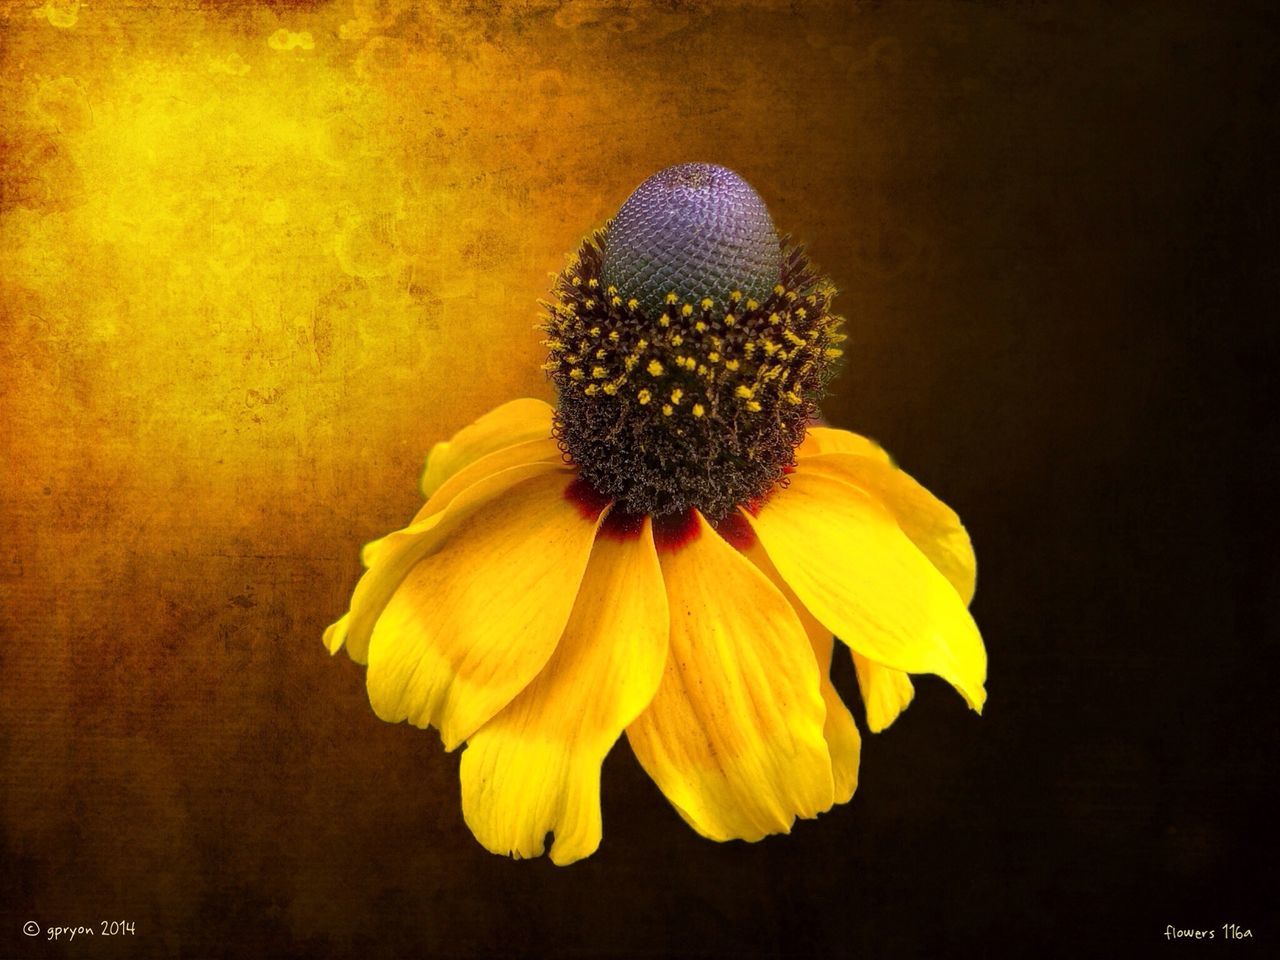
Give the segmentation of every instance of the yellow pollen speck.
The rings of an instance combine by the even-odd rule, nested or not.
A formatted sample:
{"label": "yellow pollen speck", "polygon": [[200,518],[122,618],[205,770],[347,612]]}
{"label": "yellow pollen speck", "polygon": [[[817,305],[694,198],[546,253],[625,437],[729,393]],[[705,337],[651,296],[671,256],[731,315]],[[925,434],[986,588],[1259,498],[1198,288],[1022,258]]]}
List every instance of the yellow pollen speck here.
{"label": "yellow pollen speck", "polygon": [[560,365],[559,361],[552,360],[542,364],[541,367],[544,371],[551,371],[557,369]]}
{"label": "yellow pollen speck", "polygon": [[784,337],[795,346],[801,346],[805,345],[806,341],[792,331],[789,330],[784,333]]}
{"label": "yellow pollen speck", "polygon": [[772,356],[780,349],[780,345],[768,340],[764,340],[761,342],[767,356]]}
{"label": "yellow pollen speck", "polygon": [[678,299],[677,295],[675,291],[671,291],[666,295],[665,302],[668,304],[673,304],[677,303]]}
{"label": "yellow pollen speck", "polygon": [[583,304],[584,308],[588,310],[593,309],[595,305],[595,299],[588,299]]}
{"label": "yellow pollen speck", "polygon": [[802,401],[802,397],[794,391],[789,391],[785,394],[785,398],[790,405],[799,405]]}
{"label": "yellow pollen speck", "polygon": [[628,310],[634,311],[639,306],[637,298],[630,298],[627,302],[627,306]]}
{"label": "yellow pollen speck", "polygon": [[671,394],[671,403],[678,405],[683,397],[683,391],[679,388],[675,388]]}
{"label": "yellow pollen speck", "polygon": [[735,391],[736,395],[744,399],[752,399],[754,395],[754,391],[753,388],[743,385],[739,385]]}
{"label": "yellow pollen speck", "polygon": [[597,289],[599,284],[597,278],[592,278],[588,281],[588,285],[590,289]]}
{"label": "yellow pollen speck", "polygon": [[801,307],[795,311],[795,317],[799,319],[803,319],[807,316],[807,312],[805,308]]}
{"label": "yellow pollen speck", "polygon": [[710,298],[704,298],[700,301],[700,305],[703,310],[710,310],[713,305],[713,300]]}
{"label": "yellow pollen speck", "polygon": [[752,356],[757,348],[757,343],[754,341],[748,341],[744,346],[744,354],[748,359]]}
{"label": "yellow pollen speck", "polygon": [[608,338],[610,341],[615,343],[619,341],[619,335],[618,331],[614,330],[609,333]]}
{"label": "yellow pollen speck", "polygon": [[593,338],[598,338],[601,331],[599,326],[593,326],[589,331],[589,335]]}
{"label": "yellow pollen speck", "polygon": [[603,348],[597,350],[595,354],[595,359],[604,359],[608,352]]}
{"label": "yellow pollen speck", "polygon": [[616,394],[618,390],[617,384],[611,382],[603,385],[602,389],[605,394],[612,396]]}
{"label": "yellow pollen speck", "polygon": [[703,405],[699,403],[694,405],[692,409],[693,416],[699,418],[703,416],[705,412],[705,409]]}
{"label": "yellow pollen speck", "polygon": [[785,298],[789,301],[793,301],[797,299],[797,295],[795,291],[788,291]]}
{"label": "yellow pollen speck", "polygon": [[679,346],[683,344],[684,340],[682,335],[677,334],[672,337],[670,342],[674,346]]}
{"label": "yellow pollen speck", "polygon": [[642,350],[646,349],[648,345],[648,341],[642,337],[636,344],[636,350]]}
{"label": "yellow pollen speck", "polygon": [[770,314],[768,319],[771,324],[778,324],[780,321],[780,317],[778,313],[774,312]]}
{"label": "yellow pollen speck", "polygon": [[611,296],[617,294],[617,289],[615,285],[609,285],[606,292]]}
{"label": "yellow pollen speck", "polygon": [[571,283],[575,286],[581,285],[581,278],[575,275],[571,279]]}
{"label": "yellow pollen speck", "polygon": [[773,293],[777,295],[782,295],[785,291],[785,287],[780,283],[773,288]]}
{"label": "yellow pollen speck", "polygon": [[673,411],[673,407],[669,404],[664,404],[662,408],[663,415],[668,417],[672,415]]}
{"label": "yellow pollen speck", "polygon": [[727,326],[732,326],[736,323],[736,318],[733,313],[728,313],[724,318],[724,324]]}
{"label": "yellow pollen speck", "polygon": [[714,364],[718,362],[720,358],[720,353],[713,351],[709,353],[707,358],[709,362]]}
{"label": "yellow pollen speck", "polygon": [[827,348],[824,352],[827,357],[834,358],[842,356],[844,350],[837,348]]}
{"label": "yellow pollen speck", "polygon": [[566,354],[565,361],[572,364],[576,364],[581,360],[581,356],[575,353],[573,354]]}
{"label": "yellow pollen speck", "polygon": [[586,386],[584,393],[589,396],[595,396],[599,391],[599,385],[594,383]]}
{"label": "yellow pollen speck", "polygon": [[753,310],[758,309],[759,305],[757,301],[753,299],[748,299],[747,304],[748,310]]}
{"label": "yellow pollen speck", "polygon": [[738,302],[742,297],[742,292],[739,290],[733,290],[730,294],[730,298],[734,303]]}
{"label": "yellow pollen speck", "polygon": [[667,313],[664,312],[659,318],[658,322],[661,327],[668,327],[670,323],[670,319]]}
{"label": "yellow pollen speck", "polygon": [[745,404],[749,412],[758,412],[762,409],[761,404],[757,401],[753,400]]}
{"label": "yellow pollen speck", "polygon": [[695,325],[695,330],[699,333],[703,333],[707,331],[707,326],[705,322],[698,320]]}
{"label": "yellow pollen speck", "polygon": [[684,304],[681,309],[682,316],[689,317],[693,312],[693,307],[689,304]]}
{"label": "yellow pollen speck", "polygon": [[726,361],[725,368],[731,372],[739,370],[740,365],[739,360],[733,359]]}
{"label": "yellow pollen speck", "polygon": [[661,376],[664,371],[663,365],[656,359],[652,359],[647,366],[647,372],[651,375],[655,377]]}
{"label": "yellow pollen speck", "polygon": [[616,295],[611,297],[611,305],[616,307],[622,305],[622,301],[620,297]]}
{"label": "yellow pollen speck", "polygon": [[646,405],[650,402],[652,395],[648,389],[641,389],[637,396],[638,401],[640,405]]}
{"label": "yellow pollen speck", "polygon": [[582,369],[576,367],[570,370],[569,377],[573,380],[581,380],[585,375]]}
{"label": "yellow pollen speck", "polygon": [[601,366],[595,366],[592,370],[592,377],[595,379],[602,379],[607,376],[607,372],[605,368]]}

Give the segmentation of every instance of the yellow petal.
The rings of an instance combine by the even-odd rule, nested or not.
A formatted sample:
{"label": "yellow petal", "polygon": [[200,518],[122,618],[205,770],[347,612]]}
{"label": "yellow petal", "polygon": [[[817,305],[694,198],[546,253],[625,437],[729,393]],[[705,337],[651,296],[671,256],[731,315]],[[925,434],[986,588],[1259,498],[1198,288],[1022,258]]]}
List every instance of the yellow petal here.
{"label": "yellow petal", "polygon": [[671,616],[670,650],[661,684],[649,708],[628,728],[628,738],[639,761],[684,818],[701,834],[720,841],[735,838],[755,840],[772,833],[788,832],[796,816],[812,817],[832,806],[834,795],[831,765],[824,733],[825,712],[816,659],[795,612],[771,582],[694,513],[688,539],[677,548],[660,546],[660,556]]}
{"label": "yellow petal", "polygon": [[544,470],[512,485],[502,493],[468,509],[463,505],[484,480],[463,492],[424,535],[427,545],[376,621],[368,648],[367,688],[374,711],[385,721],[437,726],[447,749],[451,750],[509,703],[547,663],[568,620],[604,510],[603,503],[588,507],[572,495],[576,473],[547,464],[533,464],[496,474],[491,481],[512,472],[540,467]]}
{"label": "yellow petal", "polygon": [[477,458],[450,475],[439,486],[415,516],[413,523],[420,522],[428,517],[445,509],[458,494],[485,477],[509,468],[535,462],[546,462],[563,465],[563,456],[556,442],[548,437],[514,444]]}
{"label": "yellow petal", "polygon": [[853,717],[830,678],[834,639],[832,634],[806,609],[779,574],[765,551],[753,537],[743,538],[742,552],[771,580],[795,611],[805,629],[818,664],[822,696],[826,706],[824,732],[831,758],[836,803],[848,803],[856,790],[859,766],[861,741]]}
{"label": "yellow petal", "polygon": [[878,733],[889,727],[914,698],[914,687],[908,675],[901,671],[886,667],[866,658],[855,651],[851,652],[866,713],[868,727],[871,732]]}
{"label": "yellow petal", "polygon": [[[330,652],[335,653],[345,644],[349,657],[359,663],[366,663],[369,639],[375,623],[393,594],[410,570],[436,543],[431,534],[443,516],[442,512],[387,536],[365,547],[363,558],[370,568],[361,578],[353,592],[349,612],[325,631],[324,640]],[[561,469],[556,463],[534,462],[496,473],[469,487],[453,503],[455,510],[466,513],[501,495],[514,485],[531,477]]]}
{"label": "yellow petal", "polygon": [[777,490],[750,521],[776,568],[810,612],[853,649],[875,662],[909,673],[936,673],[953,684],[975,710],[980,710],[985,699],[986,654],[978,630],[956,590],[902,532],[890,514],[878,502],[859,489],[823,475],[797,469],[786,488]]}
{"label": "yellow petal", "polygon": [[492,852],[524,858],[542,854],[547,832],[555,832],[550,858],[562,866],[594,853],[601,839],[600,774],[604,758],[622,732],[649,703],[660,681],[667,653],[668,613],[664,586],[648,519],[638,535],[619,539],[607,525],[596,540],[569,622],[551,659],[525,691],[471,737],[460,761],[464,817],[479,841]]}
{"label": "yellow petal", "polygon": [[809,629],[809,637],[814,649],[822,679],[822,694],[827,710],[824,732],[830,753],[835,789],[835,803],[848,803],[857,788],[861,741],[853,716],[829,678],[835,638],[818,624],[818,632]]}
{"label": "yellow petal", "polygon": [[869,457],[887,463],[892,463],[888,453],[874,441],[853,432],[834,428],[812,426],[807,429],[805,438],[796,450],[797,460],[813,456],[832,453],[845,453]]}
{"label": "yellow petal", "polygon": [[461,430],[450,440],[437,443],[430,452],[421,483],[423,494],[429,497],[454,473],[483,456],[519,443],[551,437],[553,409],[541,399],[524,398],[511,401],[491,411]]}
{"label": "yellow petal", "polygon": [[976,583],[976,561],[969,537],[957,514],[906,473],[885,461],[842,453],[815,455],[797,466],[797,472],[816,473],[835,478],[864,490],[888,508],[903,531],[945,577],[950,581],[966,604],[971,603]]}

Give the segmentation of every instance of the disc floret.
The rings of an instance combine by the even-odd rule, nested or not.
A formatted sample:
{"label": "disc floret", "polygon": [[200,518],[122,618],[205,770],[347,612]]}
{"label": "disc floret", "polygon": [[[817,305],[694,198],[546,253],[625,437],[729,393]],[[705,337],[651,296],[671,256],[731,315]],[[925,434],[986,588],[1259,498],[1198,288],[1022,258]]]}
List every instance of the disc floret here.
{"label": "disc floret", "polygon": [[547,371],[560,396],[554,429],[567,457],[580,468],[582,479],[625,511],[660,516],[698,509],[714,522],[766,495],[794,463],[794,448],[801,442],[841,350],[840,318],[829,311],[834,288],[817,274],[800,248],[780,246],[779,281],[759,300],[735,288],[725,295],[684,296],[668,290],[656,312],[643,310],[637,299],[602,279],[608,230],[589,237],[556,280],[546,322]]}

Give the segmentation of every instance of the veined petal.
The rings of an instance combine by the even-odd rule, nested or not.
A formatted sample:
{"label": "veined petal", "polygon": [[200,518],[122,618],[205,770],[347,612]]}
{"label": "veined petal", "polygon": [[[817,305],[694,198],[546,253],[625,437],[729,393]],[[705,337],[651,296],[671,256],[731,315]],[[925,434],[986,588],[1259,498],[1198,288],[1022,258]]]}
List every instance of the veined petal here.
{"label": "veined petal", "polygon": [[471,737],[461,759],[463,813],[476,838],[491,852],[525,858],[542,854],[547,833],[555,831],[550,855],[555,864],[569,864],[594,852],[601,840],[600,778],[602,761],[622,732],[650,702],[661,678],[666,657],[669,623],[665,590],[648,518],[637,536],[617,537],[607,528],[597,537],[570,619],[551,659],[528,687]]}
{"label": "veined petal", "polygon": [[445,509],[459,493],[485,477],[509,468],[535,462],[545,462],[563,465],[563,456],[554,439],[548,437],[516,443],[479,457],[449,475],[429,498],[412,521],[417,523]]}
{"label": "veined petal", "polygon": [[953,684],[975,710],[980,710],[985,699],[986,653],[977,629],[957,591],[902,532],[893,518],[869,493],[819,473],[796,470],[786,488],[777,491],[749,520],[777,569],[811,613],[853,649],[876,662],[909,673],[936,673]]}
{"label": "veined petal", "polygon": [[814,473],[832,477],[862,489],[884,504],[905,534],[952,584],[966,604],[971,603],[976,583],[976,561],[970,539],[958,515],[905,472],[883,460],[844,453],[814,455],[798,465],[797,472]]}
{"label": "veined petal", "polygon": [[834,637],[803,605],[779,574],[763,548],[756,541],[742,552],[766,575],[789,602],[804,627],[818,664],[822,696],[826,706],[824,732],[831,758],[836,803],[847,803],[856,791],[860,757],[861,739],[852,715],[830,679]]}
{"label": "veined petal", "polygon": [[833,453],[844,453],[869,457],[885,463],[892,463],[888,453],[875,441],[850,431],[826,427],[812,426],[807,429],[805,437],[796,450],[797,461],[809,457]]}
{"label": "veined petal", "polygon": [[506,447],[527,441],[551,438],[553,410],[545,401],[531,398],[521,398],[501,405],[460,430],[451,440],[437,443],[430,452],[421,482],[423,494],[429,497],[454,473],[481,457]]}
{"label": "veined petal", "polygon": [[447,749],[453,749],[512,700],[547,663],[568,620],[604,510],[603,505],[589,508],[570,494],[577,473],[548,464],[532,464],[495,475],[494,480],[517,470],[543,468],[472,508],[463,508],[475,489],[490,481],[482,481],[461,494],[425,535],[427,545],[378,618],[369,641],[367,683],[371,704],[380,718],[393,722],[407,720],[418,727],[437,726]]}
{"label": "veined petal", "polygon": [[893,723],[914,698],[914,687],[908,675],[899,670],[884,666],[861,655],[855,651],[851,652],[866,713],[868,729],[875,734],[881,732]]}
{"label": "veined petal", "polygon": [[[441,512],[386,536],[366,546],[361,558],[369,567],[353,591],[349,612],[325,631],[324,640],[330,652],[335,653],[345,644],[350,658],[359,663],[366,663],[369,639],[375,623],[395,591],[415,564],[437,544],[431,533],[445,514]],[[533,462],[495,473],[470,486],[451,503],[458,512],[467,513],[500,496],[514,485],[531,477],[555,471],[564,472],[558,463]]]}
{"label": "veined petal", "polygon": [[788,832],[796,816],[812,817],[832,806],[834,794],[831,764],[823,732],[826,712],[821,694],[816,658],[795,612],[766,576],[722,539],[696,511],[689,537],[676,548],[659,548],[671,619],[670,650],[661,683],[650,705],[627,729],[637,759],[684,818],[700,833],[715,840],[737,839],[756,840],[771,833]]}
{"label": "veined petal", "polygon": [[835,803],[849,803],[857,788],[860,758],[861,740],[854,718],[829,678],[833,653],[834,636],[814,621],[819,631],[808,630],[822,678],[822,694],[827,710],[824,732],[830,753],[835,790]]}

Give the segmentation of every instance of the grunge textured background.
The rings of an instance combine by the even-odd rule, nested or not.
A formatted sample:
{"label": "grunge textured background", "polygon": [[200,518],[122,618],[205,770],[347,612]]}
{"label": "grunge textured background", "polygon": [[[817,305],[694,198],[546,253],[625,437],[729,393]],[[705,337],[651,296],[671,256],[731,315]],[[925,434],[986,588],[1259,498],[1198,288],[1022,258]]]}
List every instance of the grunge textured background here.
{"label": "grunge textured background", "polygon": [[[1276,459],[1251,379],[1276,336],[1253,342],[1276,297],[1274,158],[1278,22],[1266,5],[625,3],[187,2],[0,1],[0,601],[0,956],[955,955],[999,948],[1114,951],[1164,943],[1164,928],[1240,924],[1274,940],[1274,908],[1251,878],[1274,854],[1276,565],[1267,516],[1254,508]],[[621,746],[606,764],[602,851],[570,869],[491,858],[462,824],[455,767],[434,736],[374,719],[356,666],[323,653],[321,629],[345,609],[363,543],[409,519],[428,446],[505,398],[543,395],[535,304],[568,251],[656,168],[685,160],[713,160],[741,171],[838,283],[853,339],[828,418],[878,438],[968,521],[981,565],[975,612],[991,651],[990,708],[982,720],[928,679],[902,721],[864,745],[862,785],[852,804],[759,845],[712,845],[689,832]],[[22,923],[96,926],[104,919],[136,922],[133,938],[52,943],[22,936]],[[838,682],[857,700],[847,663]]]}

